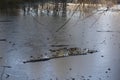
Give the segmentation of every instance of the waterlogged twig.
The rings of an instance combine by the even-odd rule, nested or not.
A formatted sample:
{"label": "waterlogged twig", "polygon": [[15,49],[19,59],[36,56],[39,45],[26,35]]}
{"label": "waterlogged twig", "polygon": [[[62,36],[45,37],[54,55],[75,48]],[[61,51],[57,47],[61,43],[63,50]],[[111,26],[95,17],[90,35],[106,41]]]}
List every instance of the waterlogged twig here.
{"label": "waterlogged twig", "polygon": [[82,19],[82,21],[92,16],[98,12],[98,11],[95,12],[89,15]]}
{"label": "waterlogged twig", "polygon": [[53,58],[44,58],[42,59],[34,59],[22,62],[24,63],[35,62],[46,61],[50,60],[51,59]]}
{"label": "waterlogged twig", "polygon": [[[85,49],[81,50],[81,52],[76,51],[72,50],[76,48],[72,48],[70,52],[70,50],[67,51],[71,53],[66,55],[66,53],[62,53],[62,55],[59,55],[59,52],[61,54],[60,50],[63,50],[61,49],[56,50],[52,50],[50,51],[57,54],[55,55],[54,56],[45,58],[33,59],[26,61],[22,62],[24,63],[28,63],[33,62],[31,63],[36,62],[40,62],[47,61],[53,59],[62,58],[72,56],[83,55],[92,54],[98,52],[97,50],[91,50]],[[64,50],[64,48],[62,49]],[[65,50],[67,50],[66,48]],[[72,53],[72,51],[73,51],[73,52]]]}

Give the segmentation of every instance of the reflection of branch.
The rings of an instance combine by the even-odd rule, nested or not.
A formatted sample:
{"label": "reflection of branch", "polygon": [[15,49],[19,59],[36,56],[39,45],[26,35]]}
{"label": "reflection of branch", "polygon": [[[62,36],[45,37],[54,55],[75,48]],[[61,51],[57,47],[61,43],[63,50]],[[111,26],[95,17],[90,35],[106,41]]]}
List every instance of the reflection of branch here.
{"label": "reflection of branch", "polygon": [[84,20],[92,16],[98,12],[98,11],[95,12],[89,15],[82,19],[83,20]]}
{"label": "reflection of branch", "polygon": [[37,20],[34,16],[32,16],[35,21],[39,24],[43,26],[47,26],[46,25]]}
{"label": "reflection of branch", "polygon": [[70,21],[77,10],[79,8],[80,4],[79,4],[74,11],[71,16],[64,24],[59,27],[56,31],[57,32],[60,30]]}
{"label": "reflection of branch", "polygon": [[100,18],[102,15],[102,14],[106,12],[107,11],[103,11],[99,17],[97,18],[99,19],[97,19],[91,24],[90,28],[94,26]]}

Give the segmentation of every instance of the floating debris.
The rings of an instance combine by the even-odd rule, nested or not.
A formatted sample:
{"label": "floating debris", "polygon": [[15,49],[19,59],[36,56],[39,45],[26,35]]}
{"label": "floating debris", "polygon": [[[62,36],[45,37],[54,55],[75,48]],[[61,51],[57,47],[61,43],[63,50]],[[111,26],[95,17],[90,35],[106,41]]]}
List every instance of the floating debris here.
{"label": "floating debris", "polygon": [[102,80],[100,77],[99,80]]}
{"label": "floating debris", "polygon": [[72,78],[72,80],[75,80],[75,78]]}
{"label": "floating debris", "polygon": [[51,47],[66,47],[70,45],[68,45],[51,45]]}
{"label": "floating debris", "polygon": [[0,39],[0,41],[8,41],[5,39]]}
{"label": "floating debris", "polygon": [[83,78],[84,78],[84,76],[80,76]]}
{"label": "floating debris", "polygon": [[33,58],[33,56],[30,56],[30,58]]}
{"label": "floating debris", "polygon": [[10,75],[8,74],[6,74],[6,79],[10,77]]}
{"label": "floating debris", "polygon": [[0,22],[13,22],[10,20],[1,20]]}
{"label": "floating debris", "polygon": [[112,68],[108,68],[109,72],[111,69]]}
{"label": "floating debris", "polygon": [[0,57],[1,60],[3,58],[1,57]]}
{"label": "floating debris", "polygon": [[72,69],[73,68],[69,68],[70,72]]}
{"label": "floating debris", "polygon": [[68,56],[81,55],[87,55],[89,53],[90,54],[98,52],[97,50],[91,50],[84,48],[86,49],[76,48],[58,48],[60,49],[51,50],[54,57],[55,56]]}
{"label": "floating debris", "polygon": [[105,73],[108,73],[108,71],[105,71]]}
{"label": "floating debris", "polygon": [[51,52],[51,56],[46,56],[48,55],[44,56],[40,57],[42,58],[27,60],[29,61],[24,61],[23,63],[35,62],[46,61],[57,58],[62,58],[72,56],[83,55],[92,54],[98,52],[97,50],[81,49],[82,48],[60,48],[58,49],[50,49],[49,51]]}
{"label": "floating debris", "polygon": [[13,43],[12,46],[15,46],[17,44]]}
{"label": "floating debris", "polygon": [[120,33],[120,31],[110,31],[112,30],[100,31],[99,30],[96,32],[116,32]]}
{"label": "floating debris", "polygon": [[11,41],[7,42],[11,44],[12,42]]}
{"label": "floating debris", "polygon": [[58,80],[58,78],[55,79]]}
{"label": "floating debris", "polygon": [[90,78],[93,76],[90,76],[92,75],[88,76]]}
{"label": "floating debris", "polygon": [[49,38],[46,39],[49,40]]}
{"label": "floating debris", "polygon": [[99,32],[113,32],[115,31],[111,31],[107,30],[108,31],[96,31]]}
{"label": "floating debris", "polygon": [[104,57],[102,54],[101,57]]}
{"label": "floating debris", "polygon": [[13,68],[10,66],[3,66],[1,67],[8,68]]}
{"label": "floating debris", "polygon": [[35,62],[43,61],[47,61],[51,59],[52,58],[44,58],[42,59],[35,59],[22,62],[24,63]]}

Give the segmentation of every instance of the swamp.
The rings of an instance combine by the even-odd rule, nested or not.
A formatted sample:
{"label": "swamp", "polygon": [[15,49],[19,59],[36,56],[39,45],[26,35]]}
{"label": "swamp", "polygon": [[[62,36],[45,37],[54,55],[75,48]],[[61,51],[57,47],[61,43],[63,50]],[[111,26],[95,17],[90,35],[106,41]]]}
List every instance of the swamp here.
{"label": "swamp", "polygon": [[120,80],[120,40],[120,11],[120,0],[0,0],[0,80]]}

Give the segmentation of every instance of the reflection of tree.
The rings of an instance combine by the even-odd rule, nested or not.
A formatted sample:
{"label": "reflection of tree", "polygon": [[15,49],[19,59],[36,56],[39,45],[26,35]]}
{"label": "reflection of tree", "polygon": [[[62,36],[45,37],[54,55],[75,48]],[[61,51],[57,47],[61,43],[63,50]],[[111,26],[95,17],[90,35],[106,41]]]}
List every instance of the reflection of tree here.
{"label": "reflection of tree", "polygon": [[[67,7],[68,9],[67,3],[72,3],[76,4],[76,2],[78,6],[78,4],[80,5],[79,8],[80,12],[88,12],[92,9],[95,8],[93,9],[97,8],[97,4],[100,3],[105,4],[109,1],[114,2],[115,4],[116,0],[0,0],[0,9],[8,9],[8,7],[10,11],[10,8],[12,12],[13,8],[19,8],[19,7],[18,5],[22,3],[23,4],[27,4],[27,6],[25,5],[22,6],[22,8],[24,12],[25,15],[26,11],[28,14],[31,10],[29,9],[32,8],[37,15],[42,14],[44,13],[48,15],[51,14],[55,16],[57,15],[66,16],[67,12]],[[86,5],[87,3],[87,7]],[[75,7],[74,5],[73,7]],[[40,10],[40,14],[39,12]]]}
{"label": "reflection of tree", "polygon": [[54,6],[53,13],[55,17],[59,12],[58,13],[59,7],[59,0],[54,0]]}
{"label": "reflection of tree", "polygon": [[38,5],[32,4],[32,3],[28,5],[25,5],[27,4],[22,5],[23,14],[25,15],[29,15],[30,13],[34,13],[34,14],[38,15],[38,8],[39,10]]}
{"label": "reflection of tree", "polygon": [[67,8],[66,10],[67,5],[67,1],[65,0],[60,1],[62,0],[53,0],[55,1],[51,0],[53,1],[47,0],[41,0],[37,2],[26,2],[22,7],[22,8],[24,12],[24,15],[26,13],[30,13],[31,12],[30,7],[34,12],[34,13],[39,15],[39,14],[43,15],[43,13],[47,14],[47,15],[51,14],[55,16],[59,16],[57,15],[62,14],[64,17],[66,14]]}
{"label": "reflection of tree", "polygon": [[8,15],[9,12],[11,16],[12,15],[16,14],[14,15],[19,14],[16,12],[19,12],[15,10],[18,10],[19,6],[16,4],[18,4],[20,0],[0,0],[0,12],[6,15]]}
{"label": "reflection of tree", "polygon": [[62,0],[62,4],[63,6],[62,7],[63,13],[62,13],[64,17],[66,14],[66,10],[67,4],[67,0]]}

